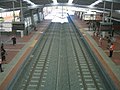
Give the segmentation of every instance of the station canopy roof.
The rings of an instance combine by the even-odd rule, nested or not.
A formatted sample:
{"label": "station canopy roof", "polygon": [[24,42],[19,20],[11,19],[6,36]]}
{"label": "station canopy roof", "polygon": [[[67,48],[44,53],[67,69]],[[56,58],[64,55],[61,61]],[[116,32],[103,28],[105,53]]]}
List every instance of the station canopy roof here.
{"label": "station canopy roof", "polygon": [[[7,9],[12,10],[13,8],[13,1],[14,3],[14,8],[16,9],[20,9],[20,2],[22,2],[22,7],[27,7],[32,5],[36,5],[40,6],[49,5],[53,4],[54,0],[0,0],[0,10],[3,9]],[[113,2],[113,10],[120,10],[120,5],[119,7],[120,1],[120,0],[74,0],[72,2],[73,6],[74,5],[85,7],[86,7],[93,4],[95,6],[93,7],[99,8],[97,9],[102,8],[100,9],[104,8],[104,1],[106,2],[106,7],[105,8],[107,9],[111,9],[111,5]],[[58,5],[60,3],[61,4],[65,4],[69,2],[69,0],[57,0]],[[95,2],[98,4],[94,4]]]}

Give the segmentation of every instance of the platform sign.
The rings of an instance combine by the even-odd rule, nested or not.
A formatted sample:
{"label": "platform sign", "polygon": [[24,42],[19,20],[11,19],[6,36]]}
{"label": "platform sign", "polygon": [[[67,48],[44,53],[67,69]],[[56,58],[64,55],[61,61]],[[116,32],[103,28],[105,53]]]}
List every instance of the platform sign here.
{"label": "platform sign", "polygon": [[25,24],[20,22],[16,22],[12,23],[12,30],[25,30]]}

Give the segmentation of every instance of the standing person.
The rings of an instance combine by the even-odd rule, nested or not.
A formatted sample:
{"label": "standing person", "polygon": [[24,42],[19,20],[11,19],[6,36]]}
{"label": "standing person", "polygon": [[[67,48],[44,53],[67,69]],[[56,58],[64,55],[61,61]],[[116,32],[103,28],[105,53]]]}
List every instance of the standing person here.
{"label": "standing person", "polygon": [[108,42],[107,40],[108,43],[107,48],[108,50],[111,44],[111,39],[112,38],[108,37]]}
{"label": "standing person", "polygon": [[109,57],[112,57],[113,53],[113,51],[115,47],[113,43],[112,42],[109,50]]}
{"label": "standing person", "polygon": [[1,51],[4,47],[4,44],[2,42],[1,47]]}
{"label": "standing person", "polygon": [[2,65],[2,60],[0,58],[0,71],[3,72]]}
{"label": "standing person", "polygon": [[36,25],[34,28],[35,31],[37,31]]}
{"label": "standing person", "polygon": [[1,57],[2,61],[6,61],[6,51],[3,47],[1,50]]}
{"label": "standing person", "polygon": [[93,33],[93,36],[95,36],[95,30]]}
{"label": "standing person", "polygon": [[16,43],[16,37],[14,36],[11,38],[13,42],[13,45],[17,44]]}
{"label": "standing person", "polygon": [[4,44],[2,42],[1,47],[1,57],[2,61],[5,61],[6,59],[5,54],[6,56],[6,50],[4,48]]}
{"label": "standing person", "polygon": [[99,39],[99,45],[101,48],[102,44],[102,34],[101,37]]}

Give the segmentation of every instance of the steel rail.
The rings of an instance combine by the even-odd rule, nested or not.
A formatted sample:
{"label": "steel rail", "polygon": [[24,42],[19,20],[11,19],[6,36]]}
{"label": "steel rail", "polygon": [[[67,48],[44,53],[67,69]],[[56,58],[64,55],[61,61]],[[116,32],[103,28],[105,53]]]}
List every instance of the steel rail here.
{"label": "steel rail", "polygon": [[66,32],[67,32],[65,28],[66,26],[65,24],[65,27],[63,23],[63,29],[62,30],[64,31],[63,36],[64,34],[63,38],[64,36],[64,42],[63,40],[64,46],[65,54],[64,54],[66,58],[66,62],[67,70],[68,74],[67,72],[68,76],[68,86],[69,84],[68,88],[69,86],[69,90],[71,90],[70,80],[70,76],[69,72],[70,72],[68,61],[69,61],[68,58],[67,45],[68,47],[67,38]]}
{"label": "steel rail", "polygon": [[[50,34],[47,35],[49,35],[48,38],[46,42],[47,42],[48,42],[49,39],[50,39],[50,44],[49,42],[48,46],[47,52],[45,56],[46,56],[45,59],[44,63],[43,64],[41,73],[38,81],[37,88],[38,89],[39,89],[41,85],[40,86],[42,79],[42,78],[44,74],[46,65],[48,58],[47,60],[48,56],[48,55],[50,51],[52,41],[54,36]],[[41,56],[41,55],[38,56],[38,61],[36,62],[37,64],[39,60]],[[52,31],[53,29],[53,31],[50,32],[52,32],[55,30],[54,29],[55,25],[54,24]],[[52,36],[52,38],[49,38],[50,36]],[[44,44],[46,45],[47,43]],[[32,70],[34,70],[33,68]],[[49,33],[49,32],[48,31],[48,33]],[[43,47],[43,49],[44,49],[44,48]],[[43,51],[42,50],[42,52],[43,52]],[[35,66],[36,66],[36,65],[35,64]],[[33,73],[32,72],[32,74],[33,74]],[[25,88],[25,90],[26,90],[26,89]]]}
{"label": "steel rail", "polygon": [[[45,41],[42,47],[40,52],[39,52],[35,58],[36,61],[35,61],[34,65],[29,73],[30,73],[29,78],[27,80],[26,85],[24,85],[24,90],[26,90],[28,86],[34,72],[37,64],[42,53],[44,49],[47,42],[48,42],[49,36],[51,34],[46,34],[50,32],[49,31],[47,31],[45,36],[48,36],[46,37],[45,37]],[[40,77],[41,78],[43,74],[44,69],[46,61],[46,59],[45,59],[42,71]],[[39,51],[40,46],[39,48],[37,48]],[[46,54],[46,56],[47,56],[47,55]],[[28,76],[27,75],[27,77],[28,77]]]}
{"label": "steel rail", "polygon": [[[26,65],[26,67],[29,73],[26,72],[25,74],[27,75],[24,75],[24,77],[29,77],[27,78],[23,78],[23,80],[21,80],[17,79],[20,81],[16,81],[16,83],[12,88],[11,86],[12,90],[16,90],[16,86],[19,86],[17,87],[18,89],[23,88],[23,90],[26,90],[28,86],[32,76],[35,70],[35,68],[38,62],[42,52],[43,52],[43,48],[44,49],[46,44],[48,41],[48,39],[52,39],[50,41],[50,42],[47,53],[44,63],[42,71],[40,77],[42,77],[45,69],[45,64],[46,66],[47,59],[50,49],[53,38],[52,38],[48,38],[50,37],[50,35],[53,37],[53,35],[50,34],[47,35],[48,32],[49,34],[49,29],[46,33],[47,34],[43,36],[46,37],[42,39],[45,39],[42,41],[44,41],[42,45],[42,48],[41,46],[40,48],[38,44],[38,48],[37,47],[34,53],[35,54],[36,50],[38,54],[37,55],[32,55],[32,60],[29,61]],[[24,84],[24,88],[20,86],[23,84]],[[40,78],[39,82],[40,84],[40,80],[41,80]],[[23,76],[22,74],[21,77],[23,77]],[[55,23],[54,26],[55,28]],[[41,50],[38,49],[40,49],[41,47]],[[52,30],[54,30],[53,28]],[[33,57],[35,56],[35,58]],[[24,83],[25,81],[25,85]]]}
{"label": "steel rail", "polygon": [[[39,52],[39,54],[37,54],[38,56],[36,57],[36,61],[31,71],[30,72],[29,78],[27,79],[26,85],[24,86],[24,90],[26,90],[29,84],[30,81],[35,70],[36,66],[38,62],[42,52],[42,53],[48,40],[49,35],[48,34],[40,52]],[[47,54],[44,62],[43,68],[40,76],[39,84],[41,79],[41,78],[44,72],[44,69],[45,69],[46,61],[47,61],[47,56],[48,56],[48,53]],[[49,52],[49,49],[50,47],[48,48],[48,52]],[[50,46],[50,45],[49,45]]]}
{"label": "steel rail", "polygon": [[[51,46],[53,42],[54,36],[55,38],[54,34],[50,36],[52,36],[52,37],[50,41],[50,42],[47,53],[43,67],[43,69],[41,73],[41,78],[40,76],[39,82],[37,86],[38,86],[37,89],[38,90],[40,87],[40,83],[41,85],[42,78],[44,74],[46,65],[48,58],[49,53],[51,48]],[[54,26],[52,30],[54,30],[51,32],[55,31],[54,27],[55,29],[55,23]]]}
{"label": "steel rail", "polygon": [[[82,41],[80,40],[84,37],[80,37],[78,34],[78,33],[72,24],[70,24],[70,25],[72,29],[73,31],[74,29],[75,34],[74,34],[76,38],[80,48],[82,52],[84,57],[89,70],[89,72],[90,72],[96,88],[98,90],[100,90],[100,88],[98,84],[95,79],[94,75],[89,64],[85,51],[83,50],[83,46],[81,45]],[[74,49],[77,59],[77,60],[79,67],[82,79],[83,85],[84,85],[84,89],[87,90],[87,85],[86,87],[85,79],[83,75],[83,74],[80,63],[77,52],[75,46],[74,41],[72,37],[72,34],[71,37],[73,44]],[[79,36],[79,37],[78,38],[78,36]]]}
{"label": "steel rail", "polygon": [[[72,36],[70,32],[70,31],[69,29],[70,36],[72,41],[73,47],[75,54],[75,55],[77,59],[77,63],[80,63],[79,60],[76,48],[75,47],[74,41]],[[78,65],[80,72],[81,77],[84,88],[84,90],[87,90],[87,88],[84,78],[82,74],[82,70],[80,65]],[[70,27],[71,27],[71,26],[70,25]]]}
{"label": "steel rail", "polygon": [[58,90],[59,83],[59,79],[60,67],[60,60],[61,54],[60,56],[61,48],[60,50],[61,45],[60,47],[61,43],[61,28],[59,32],[60,33],[59,36],[60,37],[59,42],[59,47],[58,54],[59,56],[57,61],[57,65],[56,78],[56,85],[55,90]]}
{"label": "steel rail", "polygon": [[86,62],[89,70],[91,74],[94,81],[95,87],[96,85],[97,90],[100,90],[96,81],[93,74],[89,64],[87,59],[85,51],[83,50],[83,46],[81,44],[80,38],[78,38],[77,33],[76,31],[75,34],[75,35],[79,45],[84,56]]}

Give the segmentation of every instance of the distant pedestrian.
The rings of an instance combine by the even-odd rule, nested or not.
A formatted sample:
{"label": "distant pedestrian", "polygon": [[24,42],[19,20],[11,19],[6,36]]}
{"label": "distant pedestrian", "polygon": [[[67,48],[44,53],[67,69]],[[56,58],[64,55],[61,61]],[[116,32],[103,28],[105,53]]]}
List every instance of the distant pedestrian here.
{"label": "distant pedestrian", "polygon": [[109,50],[109,57],[112,57],[113,53],[115,47],[113,43],[111,43]]}
{"label": "distant pedestrian", "polygon": [[7,54],[5,49],[4,48],[4,44],[2,42],[1,47],[1,52],[0,50],[1,54],[1,59],[2,61],[6,61],[6,56]]}
{"label": "distant pedestrian", "polygon": [[1,46],[1,50],[4,49],[4,44],[2,42]]}
{"label": "distant pedestrian", "polygon": [[95,30],[93,33],[93,36],[95,36]]}
{"label": "distant pedestrian", "polygon": [[3,72],[2,65],[2,60],[0,58],[0,71]]}
{"label": "distant pedestrian", "polygon": [[36,25],[34,28],[35,31],[37,31]]}
{"label": "distant pedestrian", "polygon": [[3,48],[2,47],[1,53],[1,57],[2,61],[6,61],[6,54],[7,54],[5,49]]}
{"label": "distant pedestrian", "polygon": [[101,37],[99,39],[99,45],[101,48],[102,44],[102,34]]}
{"label": "distant pedestrian", "polygon": [[13,45],[17,44],[16,43],[16,37],[14,36],[10,39],[13,41]]}
{"label": "distant pedestrian", "polygon": [[109,48],[111,44],[111,38],[110,37],[106,38],[108,39],[107,43],[108,42],[107,48],[109,49]]}
{"label": "distant pedestrian", "polygon": [[98,22],[100,21],[96,22],[96,28],[98,29],[95,29],[99,31],[100,27],[100,22]]}
{"label": "distant pedestrian", "polygon": [[93,26],[91,27],[93,27],[93,31],[96,31],[96,22],[93,22]]}
{"label": "distant pedestrian", "polygon": [[98,36],[98,31],[96,31],[95,34],[95,36],[99,37]]}

